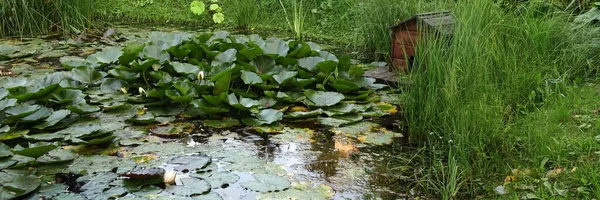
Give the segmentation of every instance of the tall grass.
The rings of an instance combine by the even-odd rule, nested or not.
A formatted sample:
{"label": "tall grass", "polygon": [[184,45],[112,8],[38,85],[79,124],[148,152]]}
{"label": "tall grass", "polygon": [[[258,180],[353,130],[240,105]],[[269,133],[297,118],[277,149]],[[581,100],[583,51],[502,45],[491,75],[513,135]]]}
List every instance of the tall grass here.
{"label": "tall grass", "polygon": [[[522,141],[515,140],[508,131],[515,117],[527,112],[534,111],[554,94],[559,94],[556,88],[545,83],[552,82],[568,82],[574,73],[585,73],[598,67],[588,65],[589,52],[576,45],[581,38],[576,32],[572,32],[564,15],[555,13],[540,15],[536,9],[526,9],[520,14],[508,13],[498,5],[489,1],[461,1],[454,3],[444,4],[456,14],[457,22],[451,43],[433,37],[425,38],[418,49],[417,64],[413,73],[411,88],[406,91],[411,100],[406,104],[407,117],[409,121],[412,142],[431,147],[431,156],[429,173],[436,174],[429,181],[422,184],[433,193],[441,193],[450,199],[455,197],[458,188],[462,188],[463,195],[473,197],[484,190],[479,184],[491,177],[502,177],[502,173],[506,171],[506,163],[518,160],[514,155],[522,155],[519,149],[514,148]],[[438,165],[439,159],[447,160],[447,165]],[[384,50],[388,48],[382,44],[373,46]],[[374,32],[379,33],[383,39],[383,30]],[[536,152],[531,152],[530,156],[535,156]],[[429,6],[419,5],[425,9]],[[458,187],[463,181],[465,185]]]}
{"label": "tall grass", "polygon": [[261,17],[259,10],[259,5],[257,0],[231,0],[227,1],[224,1],[224,5],[225,13],[228,17],[232,18],[237,28],[246,29],[250,28],[251,26],[255,26],[259,21]]}
{"label": "tall grass", "polygon": [[34,1],[28,0],[2,0],[0,4],[0,36],[19,36],[43,34],[47,34],[50,32],[70,32],[74,30],[80,30],[91,25],[91,21],[94,5],[94,1],[90,0],[60,0],[44,1],[38,0]]}

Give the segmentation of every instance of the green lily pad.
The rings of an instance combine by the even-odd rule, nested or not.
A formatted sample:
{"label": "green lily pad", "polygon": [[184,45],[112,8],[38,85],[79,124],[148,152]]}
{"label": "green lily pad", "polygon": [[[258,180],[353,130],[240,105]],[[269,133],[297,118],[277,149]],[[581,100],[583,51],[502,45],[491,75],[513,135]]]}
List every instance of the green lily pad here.
{"label": "green lily pad", "polygon": [[169,161],[168,164],[177,165],[174,168],[175,171],[186,172],[190,171],[194,171],[207,167],[211,162],[211,157],[199,155],[187,155],[183,156],[180,156]]}
{"label": "green lily pad", "polygon": [[36,163],[49,164],[60,163],[70,161],[76,159],[79,155],[71,150],[59,149],[55,149],[36,159]]}
{"label": "green lily pad", "polygon": [[305,57],[307,58],[302,58],[298,60],[299,64],[299,66],[312,72],[313,71],[316,69],[317,64],[318,64],[321,62],[325,61],[325,59],[320,57]]}
{"label": "green lily pad", "polygon": [[108,47],[102,51],[95,54],[95,56],[98,62],[101,63],[105,64],[109,64],[117,62],[123,53],[121,48],[119,47]]}
{"label": "green lily pad", "polygon": [[170,56],[168,52],[164,49],[159,46],[153,45],[147,45],[149,46],[145,46],[142,52],[142,53],[146,59],[150,59],[155,60],[162,63],[163,62],[168,61],[170,58]]}
{"label": "green lily pad", "polygon": [[2,126],[0,124],[0,133],[5,133],[9,131],[10,131],[11,127],[10,129],[10,126],[6,125]]}
{"label": "green lily pad", "polygon": [[364,143],[379,145],[388,144],[392,143],[394,138],[398,137],[402,137],[402,134],[393,132],[386,129],[377,124],[369,122],[361,122],[354,124],[343,127],[332,129],[332,133],[343,135],[354,138]]}
{"label": "green lily pad", "polygon": [[171,62],[171,66],[172,65],[174,70],[178,73],[183,74],[196,76],[200,71],[202,71],[200,67],[198,66],[186,63],[175,62]]}
{"label": "green lily pad", "polygon": [[109,74],[112,75],[112,76],[125,81],[133,81],[138,79],[139,77],[140,79],[140,74],[135,72],[132,72],[127,69],[123,68],[116,68],[108,71]]}
{"label": "green lily pad", "polygon": [[284,57],[288,55],[289,48],[288,44],[283,40],[278,38],[270,38],[265,41],[266,43],[264,49],[263,49],[265,54],[276,56]]}
{"label": "green lily pad", "polygon": [[290,187],[291,183],[288,179],[281,177],[271,173],[256,173],[251,175],[257,180],[255,181],[244,182],[239,185],[245,188],[258,192],[262,193],[269,192],[275,192],[282,191]]}
{"label": "green lily pad", "polygon": [[100,107],[87,104],[88,103],[78,103],[80,104],[71,105],[67,106],[67,109],[74,113],[76,113],[80,115],[84,115],[100,111]]}
{"label": "green lily pad", "polygon": [[240,121],[236,119],[230,118],[226,118],[222,120],[203,120],[204,125],[209,127],[221,129],[224,128],[228,128],[236,126],[240,124]]}
{"label": "green lily pad", "polygon": [[277,83],[281,85],[282,84],[289,81],[290,80],[298,74],[298,72],[286,71],[281,71],[280,73],[273,76],[273,78]]}
{"label": "green lily pad", "polygon": [[100,82],[104,77],[104,75],[93,68],[89,67],[76,67],[78,68],[73,68],[71,71],[72,75],[71,78],[82,83],[89,84],[96,84]]}
{"label": "green lily pad", "polygon": [[4,143],[0,143],[0,159],[4,159],[5,158],[10,157],[14,154],[10,151],[10,148],[6,145]]}
{"label": "green lily pad", "polygon": [[118,79],[112,78],[104,78],[100,87],[102,92],[105,93],[122,93],[122,90],[123,88],[127,90],[130,86],[126,81]]}
{"label": "green lily pad", "polygon": [[237,175],[232,173],[226,172],[213,172],[215,173],[195,174],[190,175],[193,177],[201,178],[208,181],[210,183],[211,187],[215,189],[227,187],[225,186],[230,185],[235,183],[241,178]]}
{"label": "green lily pad", "polygon": [[257,117],[259,121],[263,122],[263,124],[271,124],[275,122],[279,121],[283,119],[283,114],[281,111],[272,109],[263,109],[265,110],[261,110],[258,114]]}
{"label": "green lily pad", "polygon": [[306,118],[310,118],[320,116],[323,112],[323,110],[322,109],[318,109],[316,110],[304,112],[290,112],[285,114],[284,117],[286,118],[295,119]]}
{"label": "green lily pad", "polygon": [[[19,146],[16,147],[11,150],[14,154],[35,158],[37,158],[57,148],[57,145],[50,143],[45,143],[42,142],[38,143],[34,143],[30,144],[28,148],[24,148]],[[21,148],[17,148],[17,147],[19,147]]]}
{"label": "green lily pad", "polygon": [[360,113],[364,112],[370,108],[374,106],[374,104],[354,104],[342,103],[326,108],[323,112],[329,116],[342,115],[352,113]]}
{"label": "green lily pad", "polygon": [[40,178],[39,178],[30,172],[18,170],[5,170],[0,172],[0,199],[13,199],[24,195],[32,192],[40,186],[41,182]]}
{"label": "green lily pad", "polygon": [[44,119],[50,116],[53,110],[49,108],[45,107],[42,107],[35,112],[23,118],[22,117],[22,121],[27,122],[33,122]]}
{"label": "green lily pad", "polygon": [[310,90],[305,90],[304,93],[309,100],[313,103],[314,103],[314,106],[322,107],[327,106],[332,106],[338,103],[345,98],[343,94],[335,92],[329,92]]}
{"label": "green lily pad", "polygon": [[316,65],[316,68],[320,70],[322,73],[329,74],[333,73],[337,67],[338,63],[338,62],[331,60],[327,60],[321,62]]}
{"label": "green lily pad", "polygon": [[361,115],[349,114],[350,115],[345,115],[329,117],[321,117],[317,119],[317,123],[318,122],[322,125],[328,126],[337,127],[348,124],[350,124],[363,120],[363,118]]}
{"label": "green lily pad", "polygon": [[236,53],[237,55],[237,50],[235,49],[230,49],[228,50],[223,52],[217,55],[214,59],[211,64],[211,66],[219,66],[223,64],[236,62],[235,61],[237,60]]}
{"label": "green lily pad", "polygon": [[242,73],[241,78],[244,82],[244,83],[248,85],[252,85],[256,84],[263,83],[263,81],[261,77],[256,74],[256,73],[243,70],[241,71]]}
{"label": "green lily pad", "polygon": [[71,111],[67,110],[60,110],[58,111],[54,111],[49,117],[44,120],[44,122],[38,125],[34,126],[34,128],[39,129],[44,129],[55,125],[59,122],[64,119],[70,114],[71,114]]}
{"label": "green lily pad", "polygon": [[0,100],[2,100],[8,96],[9,95],[9,91],[4,88],[0,88]]}
{"label": "green lily pad", "polygon": [[65,56],[60,58],[60,62],[64,68],[71,70],[71,69],[79,67],[91,67],[90,63],[84,59],[80,57],[72,56]]}
{"label": "green lily pad", "polygon": [[10,131],[5,133],[1,133],[0,136],[0,141],[12,140],[13,139],[19,138],[29,133],[29,130],[12,130]]}
{"label": "green lily pad", "polygon": [[15,106],[17,102],[17,99],[9,98],[8,99],[0,100],[0,111],[2,111],[6,109],[7,108]]}
{"label": "green lily pad", "polygon": [[281,192],[271,193],[265,193],[258,196],[257,199],[262,200],[292,199],[331,199],[335,193],[332,188],[326,185],[320,184],[316,185],[307,183],[303,184],[293,184],[291,188],[287,190]]}
{"label": "green lily pad", "polygon": [[43,107],[39,106],[41,105],[34,105],[23,103],[25,104],[20,104],[9,108],[5,110],[5,112],[7,115],[12,117],[18,119],[25,117],[32,114]]}
{"label": "green lily pad", "polygon": [[166,186],[165,191],[174,195],[183,196],[188,196],[199,195],[204,193],[210,191],[211,187],[209,182],[198,178],[194,178],[190,177],[191,178],[184,178],[180,179],[182,185],[172,186]]}

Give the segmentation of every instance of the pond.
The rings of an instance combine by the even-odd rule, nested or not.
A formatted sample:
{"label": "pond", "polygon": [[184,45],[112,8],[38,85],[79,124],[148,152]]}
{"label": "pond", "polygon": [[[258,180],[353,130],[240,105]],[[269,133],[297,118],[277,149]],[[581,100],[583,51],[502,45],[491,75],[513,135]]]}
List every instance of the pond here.
{"label": "pond", "polygon": [[415,198],[420,195],[407,184],[412,179],[396,172],[410,171],[409,159],[399,157],[406,154],[397,151],[404,141],[399,103],[403,98],[398,90],[362,77],[363,71],[377,66],[363,65],[346,57],[336,57],[320,45],[256,36],[240,36],[222,32],[209,33],[189,32],[165,33],[173,30],[156,30],[120,28],[101,36],[87,35],[67,40],[44,38],[0,41],[0,70],[13,73],[0,78],[0,195],[0,199],[235,199],[379,199]]}

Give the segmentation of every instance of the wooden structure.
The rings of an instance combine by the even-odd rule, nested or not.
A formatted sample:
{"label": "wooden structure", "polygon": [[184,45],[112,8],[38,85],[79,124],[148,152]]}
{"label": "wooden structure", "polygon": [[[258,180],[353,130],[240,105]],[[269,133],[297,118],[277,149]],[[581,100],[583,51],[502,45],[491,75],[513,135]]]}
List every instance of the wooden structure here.
{"label": "wooden structure", "polygon": [[417,43],[424,35],[434,33],[437,37],[435,38],[447,38],[452,36],[454,29],[455,19],[451,13],[447,11],[443,12],[436,12],[419,14],[400,22],[395,25],[390,27],[392,31],[391,36],[392,39],[390,56],[392,67],[390,67],[390,71],[397,70],[405,73],[409,71],[412,66],[416,52]]}

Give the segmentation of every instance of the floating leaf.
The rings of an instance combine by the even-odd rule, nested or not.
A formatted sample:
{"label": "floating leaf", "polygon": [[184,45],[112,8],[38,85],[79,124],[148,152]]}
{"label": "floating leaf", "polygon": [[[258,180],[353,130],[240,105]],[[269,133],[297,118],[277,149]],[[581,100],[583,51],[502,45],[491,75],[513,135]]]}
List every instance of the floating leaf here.
{"label": "floating leaf", "polygon": [[30,172],[22,170],[5,170],[0,172],[0,199],[13,199],[22,196],[31,192],[38,188],[41,183],[40,178]]}
{"label": "floating leaf", "polygon": [[221,53],[217,55],[214,59],[211,64],[212,67],[217,66],[225,64],[232,63],[238,59],[236,58],[237,50],[235,49],[228,49],[228,50]]}
{"label": "floating leaf", "polygon": [[241,78],[244,82],[244,83],[248,85],[252,85],[256,84],[263,83],[263,81],[261,77],[256,74],[256,73],[243,70],[241,71],[242,73]]}
{"label": "floating leaf", "polygon": [[45,107],[42,107],[30,115],[26,116],[27,117],[22,118],[22,121],[27,122],[33,122],[44,119],[50,116],[53,110],[49,108]]}
{"label": "floating leaf", "polygon": [[72,151],[73,150],[59,149],[55,149],[36,159],[36,163],[49,164],[60,163],[64,162],[71,161],[78,157],[78,154]]}
{"label": "floating leaf", "polygon": [[37,158],[57,148],[58,147],[54,144],[48,143],[36,143],[34,144],[30,144],[30,147],[26,148],[13,148],[12,153],[20,155],[35,158]]}
{"label": "floating leaf", "polygon": [[259,112],[257,117],[258,119],[259,120],[265,124],[271,124],[274,122],[279,121],[283,119],[283,114],[281,111],[272,109],[264,109]]}
{"label": "floating leaf", "polygon": [[248,189],[262,193],[267,192],[282,191],[285,189],[289,188],[291,184],[289,180],[285,178],[269,173],[256,173],[251,175],[257,180],[253,181],[245,182],[241,183],[241,186]]}
{"label": "floating leaf", "polygon": [[186,63],[174,62],[172,62],[171,65],[172,65],[174,70],[177,72],[181,74],[192,75],[196,75],[201,71],[202,71],[200,67],[198,66]]}
{"label": "floating leaf", "polygon": [[71,69],[79,67],[91,67],[90,63],[88,62],[84,59],[80,57],[70,56],[64,56],[66,57],[61,57],[59,61],[60,61],[63,67],[67,69]]}
{"label": "floating leaf", "polygon": [[104,76],[99,72],[90,67],[76,67],[78,68],[73,68],[71,71],[72,75],[71,78],[82,83],[89,84],[95,84],[101,81]]}
{"label": "floating leaf", "polygon": [[311,90],[305,90],[304,94],[305,94],[308,99],[316,106],[322,107],[323,106],[332,106],[338,103],[345,98],[343,94],[335,92],[327,92]]}
{"label": "floating leaf", "polygon": [[167,186],[165,189],[166,192],[176,195],[181,196],[188,196],[199,195],[204,193],[210,191],[211,188],[210,183],[205,180],[200,179],[196,178],[183,178],[179,180],[182,184],[183,185],[171,186]]}
{"label": "floating leaf", "polygon": [[321,62],[325,61],[325,59],[320,57],[305,57],[307,58],[302,58],[298,60],[299,64],[299,66],[308,70],[309,71],[314,71],[316,68],[317,64],[318,64]]}
{"label": "floating leaf", "polygon": [[5,110],[5,112],[7,115],[17,119],[19,119],[32,114],[41,108],[41,106],[39,105],[35,105],[27,104],[23,103],[25,104],[20,104],[13,107],[11,107]]}
{"label": "floating leaf", "polygon": [[178,165],[173,169],[176,171],[184,172],[193,171],[207,167],[211,162],[211,157],[199,155],[187,155],[183,156],[180,156],[169,161],[168,164]]}
{"label": "floating leaf", "polygon": [[122,93],[123,88],[127,90],[130,86],[126,81],[118,79],[112,78],[104,78],[100,87],[102,92],[105,93]]}
{"label": "floating leaf", "polygon": [[297,112],[290,112],[288,113],[283,117],[293,119],[305,118],[309,118],[316,117],[322,114],[324,110],[320,109],[316,109],[318,110],[311,111],[301,112],[303,111]]}
{"label": "floating leaf", "polygon": [[126,81],[133,81],[141,77],[139,73],[132,72],[125,68],[116,68],[108,71],[109,74],[119,79]]}
{"label": "floating leaf", "polygon": [[34,126],[34,128],[39,129],[44,129],[55,125],[59,122],[65,118],[70,114],[71,114],[71,111],[67,110],[61,110],[53,112],[52,113],[49,117],[45,119],[45,122],[38,125]]}
{"label": "floating leaf", "polygon": [[278,38],[270,38],[266,40],[266,43],[264,49],[263,49],[265,54],[269,54],[271,55],[285,57],[289,51],[289,47],[287,43],[283,40]]}
{"label": "floating leaf", "polygon": [[216,189],[220,188],[224,188],[229,185],[236,183],[240,178],[239,176],[233,173],[225,172],[214,172],[216,173],[202,174],[193,174],[190,176],[194,177],[201,178],[208,181],[210,183],[211,187]]}
{"label": "floating leaf", "polygon": [[0,100],[0,111],[2,111],[6,109],[7,108],[9,108],[15,106],[17,102],[17,99],[7,98],[9,99]]}
{"label": "floating leaf", "polygon": [[94,54],[96,58],[99,63],[110,64],[118,61],[119,57],[123,54],[122,49],[119,47],[108,47],[101,52]]}
{"label": "floating leaf", "polygon": [[278,83],[281,85],[282,84],[289,81],[290,80],[298,74],[298,72],[286,71],[281,71],[280,73],[273,76],[273,79]]}
{"label": "floating leaf", "polygon": [[66,106],[68,107],[66,108],[74,113],[76,113],[82,115],[84,115],[100,111],[100,108],[97,106],[90,105],[86,103],[80,103],[78,104]]}

